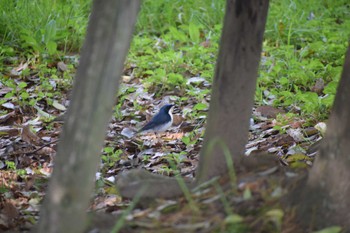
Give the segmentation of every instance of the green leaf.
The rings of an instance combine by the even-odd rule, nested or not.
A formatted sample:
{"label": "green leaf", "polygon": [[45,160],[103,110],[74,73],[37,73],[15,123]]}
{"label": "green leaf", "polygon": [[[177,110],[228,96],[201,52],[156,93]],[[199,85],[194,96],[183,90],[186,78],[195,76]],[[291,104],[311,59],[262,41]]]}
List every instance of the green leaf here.
{"label": "green leaf", "polygon": [[52,116],[48,113],[47,113],[41,109],[37,106],[34,106],[34,107],[38,112],[39,115],[45,118],[49,118]]}
{"label": "green leaf", "polygon": [[176,85],[182,85],[180,84],[184,83],[184,79],[182,75],[173,73],[169,73],[168,75],[168,79],[169,83]]}
{"label": "green leaf", "polygon": [[22,92],[20,96],[21,96],[21,98],[25,100],[29,98],[30,96],[28,92]]}
{"label": "green leaf", "polygon": [[10,93],[5,94],[4,98],[7,99],[8,99],[14,96],[14,93],[12,92],[8,92]]}
{"label": "green leaf", "polygon": [[27,83],[25,82],[20,82],[17,87],[20,89],[22,89],[26,87],[27,87]]}
{"label": "green leaf", "polygon": [[227,225],[228,222],[230,224],[235,223],[239,223],[243,222],[244,218],[237,214],[230,214],[232,215],[228,215],[225,219],[224,221]]}
{"label": "green leaf", "polygon": [[182,143],[183,142],[187,145],[189,145],[191,140],[189,139],[191,138],[184,136],[186,137],[182,137],[181,141],[182,139]]}
{"label": "green leaf", "polygon": [[245,188],[245,189],[243,193],[243,198],[244,200],[248,200],[252,198],[252,194],[250,189],[249,188]]}
{"label": "green leaf", "polygon": [[323,93],[326,94],[332,94],[334,95],[336,93],[338,85],[338,82],[337,81],[333,81],[329,83],[328,83],[326,87],[324,88]]}
{"label": "green leaf", "polygon": [[66,110],[66,107],[59,103],[55,100],[54,100],[52,104],[52,106],[59,110],[64,111]]}
{"label": "green leaf", "polygon": [[281,77],[278,81],[281,85],[285,85],[283,86],[289,85],[289,83],[290,83],[288,78],[284,77]]}
{"label": "green leaf", "polygon": [[190,39],[195,43],[199,43],[200,41],[200,34],[199,27],[195,24],[192,22],[189,25],[189,31]]}
{"label": "green leaf", "polygon": [[52,55],[56,53],[57,51],[57,44],[53,41],[49,41],[46,43],[46,47],[49,54]]}
{"label": "green leaf", "polygon": [[182,42],[184,42],[188,41],[188,36],[187,38],[186,34],[179,30],[174,27],[170,27],[169,29],[171,36],[172,34],[173,39],[178,40]]}
{"label": "green leaf", "polygon": [[340,233],[342,230],[342,228],[338,226],[334,226],[330,227],[323,229],[319,231],[313,232],[314,233]]}
{"label": "green leaf", "polygon": [[45,28],[45,32],[44,36],[43,41],[47,46],[48,48],[48,43],[49,43],[55,40],[57,30],[56,25],[56,21],[54,20],[50,20],[46,26]]}
{"label": "green leaf", "polygon": [[208,108],[207,104],[203,103],[200,103],[196,104],[193,108],[193,110],[197,110],[201,111],[202,110],[206,110]]}
{"label": "green leaf", "polygon": [[335,98],[335,95],[331,94],[329,94],[329,95],[322,99],[321,98],[321,103],[325,105],[325,106],[329,108],[330,107],[332,106]]}
{"label": "green leaf", "polygon": [[113,153],[114,149],[113,147],[106,147],[103,149],[105,153]]}
{"label": "green leaf", "polygon": [[284,212],[280,209],[274,209],[270,210],[266,212],[266,216],[270,217],[279,218],[277,219],[282,219],[282,218],[284,214]]}

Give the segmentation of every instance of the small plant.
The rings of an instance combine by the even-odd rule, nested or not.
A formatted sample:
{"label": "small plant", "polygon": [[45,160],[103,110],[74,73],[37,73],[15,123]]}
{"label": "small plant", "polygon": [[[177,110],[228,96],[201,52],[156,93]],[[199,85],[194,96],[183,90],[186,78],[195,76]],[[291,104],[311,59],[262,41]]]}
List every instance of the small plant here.
{"label": "small plant", "polygon": [[11,170],[16,170],[16,167],[15,162],[11,161],[5,161],[5,163],[8,169]]}
{"label": "small plant", "polygon": [[185,152],[181,152],[179,153],[172,153],[167,155],[166,158],[169,164],[172,164],[177,165],[181,163],[186,157],[187,153]]}
{"label": "small plant", "polygon": [[187,146],[195,145],[197,143],[198,139],[198,137],[194,131],[192,132],[191,132],[182,137],[182,139],[181,139],[183,143]]}
{"label": "small plant", "polygon": [[34,52],[41,53],[41,54],[46,53],[49,55],[54,55],[58,53],[56,39],[57,41],[57,25],[55,20],[51,20],[44,26],[46,27],[35,32],[34,35],[32,31],[26,29],[22,29],[20,32],[20,36],[22,43],[22,47],[25,48],[29,48],[34,50]]}
{"label": "small plant", "polygon": [[101,156],[102,160],[107,166],[111,167],[120,160],[120,155],[123,153],[122,150],[118,149],[119,150],[115,150],[115,148],[111,147],[106,147],[102,150],[104,151],[104,155]]}
{"label": "small plant", "polygon": [[276,118],[275,126],[273,128],[277,130],[282,134],[286,133],[287,129],[288,129],[289,125],[293,124],[295,122],[300,121],[300,117],[297,114],[293,113],[287,113],[285,114],[278,114]]}

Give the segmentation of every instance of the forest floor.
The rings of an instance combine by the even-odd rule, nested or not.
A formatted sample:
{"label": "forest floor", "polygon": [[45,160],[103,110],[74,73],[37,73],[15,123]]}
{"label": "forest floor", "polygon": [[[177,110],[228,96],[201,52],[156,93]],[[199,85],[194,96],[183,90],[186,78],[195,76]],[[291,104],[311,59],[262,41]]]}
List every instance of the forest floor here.
{"label": "forest floor", "polygon": [[[213,182],[193,194],[193,200],[190,206],[186,197],[175,200],[156,200],[147,207],[139,206],[128,212],[123,225],[125,232],[135,231],[152,232],[161,230],[165,232],[196,232],[212,232],[225,230],[237,232],[269,232],[280,230],[283,225],[284,212],[278,200],[287,192],[277,177],[286,176],[292,177],[297,175],[297,170],[311,166],[317,151],[308,151],[309,146],[321,139],[322,121],[316,127],[304,126],[306,120],[301,117],[290,117],[284,110],[269,106],[256,106],[252,112],[249,139],[244,156],[263,156],[268,153],[276,155],[282,163],[263,163],[248,173],[240,174],[239,184],[226,190],[218,188],[220,183],[227,181],[227,176]],[[206,93],[201,104],[190,98],[175,108],[173,128],[158,137],[151,133],[129,138],[128,132],[139,128],[165,103],[176,103],[180,97],[174,92],[157,98],[146,91],[138,78],[129,76],[133,70],[127,69],[124,74],[121,90],[135,90],[123,96],[123,101],[119,108],[121,121],[113,117],[108,128],[104,148],[101,152],[101,161],[100,170],[96,175],[96,191],[89,211],[99,213],[108,213],[112,215],[121,215],[130,205],[130,200],[125,200],[120,197],[114,184],[115,178],[124,171],[135,168],[142,168],[154,173],[172,176],[179,174],[187,178],[194,178],[202,144],[207,108],[211,95]],[[2,229],[29,230],[37,221],[40,207],[54,164],[57,143],[63,122],[56,118],[67,108],[60,103],[69,103],[69,93],[61,95],[52,106],[43,101],[37,103],[35,107],[19,106],[9,100],[4,106],[11,111],[1,117],[1,132],[7,135],[1,138],[1,183],[2,193],[0,202],[3,210],[0,216]],[[29,75],[24,78],[12,75],[11,79],[24,86],[30,98],[42,84],[37,77],[35,67],[30,67]],[[204,78],[194,77],[188,79],[188,84],[199,90],[212,88]],[[65,64],[61,62],[49,66],[57,67],[58,77],[54,79],[48,78],[48,82],[52,85],[63,78]],[[4,86],[0,91],[5,95],[12,90]],[[188,119],[187,115],[193,111],[200,116]],[[134,106],[144,106],[147,108],[139,110]],[[11,70],[20,70],[21,67],[11,67]],[[108,225],[113,228],[115,220]],[[287,169],[283,166],[287,166],[295,169]],[[176,168],[170,165],[175,164]]]}
{"label": "forest floor", "polygon": [[[121,198],[114,184],[116,177],[128,169],[141,168],[153,173],[171,176],[180,175],[185,178],[194,178],[204,135],[216,58],[219,44],[224,5],[224,1],[203,0],[200,7],[193,1],[176,1],[164,7],[159,1],[145,1],[125,66],[115,107],[106,133],[105,144],[101,150],[99,171],[96,175],[96,188],[88,211],[91,215],[90,232],[308,232],[298,227],[293,212],[282,207],[283,198],[288,194],[288,181],[301,176],[311,167],[320,141],[326,129],[326,122],[332,105],[341,71],[350,33],[349,3],[345,1],[330,2],[307,1],[271,1],[263,48],[259,77],[245,155],[255,157],[259,163],[249,171],[239,172],[237,184],[225,176],[212,180],[192,193],[191,197],[168,200],[155,200],[145,203]],[[64,119],[62,115],[68,109],[74,76],[79,63],[79,51],[88,17],[90,1],[76,1],[64,6],[39,4],[23,5],[19,1],[16,6],[0,1],[0,34],[3,38],[0,48],[0,231],[29,231],[38,221],[40,208],[53,169],[57,146]],[[141,134],[130,138],[130,131],[139,129],[166,103],[176,104],[172,129],[158,137],[152,134]],[[326,233],[340,232],[340,228],[330,228]],[[31,12],[30,17],[23,12]]]}

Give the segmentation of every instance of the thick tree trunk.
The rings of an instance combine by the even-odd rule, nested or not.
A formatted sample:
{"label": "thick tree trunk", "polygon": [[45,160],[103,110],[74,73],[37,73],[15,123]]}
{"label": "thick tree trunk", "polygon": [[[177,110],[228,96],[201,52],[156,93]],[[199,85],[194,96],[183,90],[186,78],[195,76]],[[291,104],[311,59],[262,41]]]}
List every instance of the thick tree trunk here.
{"label": "thick tree trunk", "polygon": [[[196,182],[188,182],[187,184],[190,188],[215,176],[219,176],[228,172],[227,160],[224,155],[224,149],[228,149],[230,159],[238,166],[242,164],[245,147],[248,137],[249,122],[252,112],[257,75],[261,51],[264,31],[268,8],[268,0],[227,0],[225,19],[215,77],[209,115],[204,144],[200,157],[199,166],[197,174]],[[183,194],[176,180],[154,175],[150,176],[143,171],[136,170],[122,175],[118,179],[118,186],[122,195],[129,198],[134,197],[143,187],[148,186],[143,195],[145,197],[173,197]]]}
{"label": "thick tree trunk", "polygon": [[[335,225],[339,225],[344,227],[345,232],[350,232],[350,155],[350,106],[349,102],[350,98],[350,46],[347,52],[342,75],[338,88],[332,112],[328,123],[326,135],[320,151],[320,156],[316,158],[315,162],[304,185],[300,185],[293,193],[290,200],[296,204],[297,211],[297,215],[303,223],[311,229],[319,229]],[[296,196],[297,192],[302,195]]]}
{"label": "thick tree trunk", "polygon": [[74,85],[72,100],[64,126],[55,162],[54,170],[40,215],[37,232],[48,233],[55,232],[76,233],[84,231],[86,223],[86,213],[94,186],[95,173],[98,167],[100,153],[103,143],[108,122],[110,118],[124,62],[129,46],[140,3],[138,0],[95,0],[90,18],[86,40],[83,47],[81,58]]}

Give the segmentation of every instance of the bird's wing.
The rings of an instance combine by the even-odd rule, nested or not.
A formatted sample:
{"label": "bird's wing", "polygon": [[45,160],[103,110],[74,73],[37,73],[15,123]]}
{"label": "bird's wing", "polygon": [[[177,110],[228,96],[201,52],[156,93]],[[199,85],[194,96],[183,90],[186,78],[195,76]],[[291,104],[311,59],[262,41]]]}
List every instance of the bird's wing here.
{"label": "bird's wing", "polygon": [[140,133],[142,131],[154,129],[156,127],[165,124],[170,121],[171,121],[171,118],[169,114],[158,114],[152,118],[150,122],[149,122],[144,126],[140,129]]}

